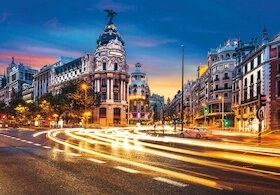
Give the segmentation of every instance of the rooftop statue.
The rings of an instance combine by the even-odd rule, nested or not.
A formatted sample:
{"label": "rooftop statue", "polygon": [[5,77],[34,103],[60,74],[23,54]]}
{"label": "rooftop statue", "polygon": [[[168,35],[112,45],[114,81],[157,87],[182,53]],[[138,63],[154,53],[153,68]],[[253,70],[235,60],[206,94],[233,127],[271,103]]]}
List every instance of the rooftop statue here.
{"label": "rooftop statue", "polygon": [[109,19],[109,24],[110,24],[114,23],[112,22],[113,18],[118,14],[114,11],[112,10],[106,10],[104,11],[108,13],[107,16]]}

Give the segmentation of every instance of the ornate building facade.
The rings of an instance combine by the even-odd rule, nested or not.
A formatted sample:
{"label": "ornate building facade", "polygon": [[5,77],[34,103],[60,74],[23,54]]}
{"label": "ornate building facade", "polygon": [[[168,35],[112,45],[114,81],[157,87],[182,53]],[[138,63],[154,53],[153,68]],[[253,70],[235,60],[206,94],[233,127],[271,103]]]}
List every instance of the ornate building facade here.
{"label": "ornate building facade", "polygon": [[150,101],[149,102],[150,94],[150,90],[147,81],[146,77],[146,73],[143,72],[141,68],[142,65],[140,63],[136,63],[135,66],[135,71],[131,73],[131,83],[129,87],[129,103],[130,107],[129,114],[130,114],[129,119],[129,123],[132,124],[140,123],[141,124],[147,124],[150,122],[151,118]]}
{"label": "ornate building facade", "polygon": [[105,30],[101,34],[97,41],[97,45],[94,56],[93,73],[92,80],[95,92],[101,94],[101,106],[94,109],[94,122],[98,124],[105,125],[126,125],[128,121],[128,83],[129,81],[128,66],[126,62],[126,53],[124,45],[125,44],[120,35],[115,25],[112,21],[112,17],[109,12],[109,23],[105,26]]}

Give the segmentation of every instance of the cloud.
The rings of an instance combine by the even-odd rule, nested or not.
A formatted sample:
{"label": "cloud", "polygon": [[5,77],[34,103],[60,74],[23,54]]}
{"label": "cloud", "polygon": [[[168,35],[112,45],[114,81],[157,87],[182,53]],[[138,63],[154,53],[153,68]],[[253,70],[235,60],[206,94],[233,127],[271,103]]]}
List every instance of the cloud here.
{"label": "cloud", "polygon": [[47,56],[30,54],[22,52],[13,51],[7,50],[0,50],[0,63],[2,64],[6,64],[8,61],[10,64],[12,56],[14,56],[16,62],[31,66],[36,69],[38,69],[42,67],[44,65],[51,64],[57,61],[56,57],[51,56]]}
{"label": "cloud", "polygon": [[177,41],[176,39],[164,38],[149,37],[133,36],[127,36],[126,38],[126,42],[131,45],[142,47],[156,47],[158,46],[167,44],[172,43],[176,43]]}
{"label": "cloud", "polygon": [[[134,7],[130,5],[118,3],[116,2],[111,1],[113,0],[103,0],[98,3],[97,4],[95,7],[100,10],[110,9],[120,12],[124,12],[129,10],[134,9]],[[93,10],[93,8],[89,8],[88,10]]]}

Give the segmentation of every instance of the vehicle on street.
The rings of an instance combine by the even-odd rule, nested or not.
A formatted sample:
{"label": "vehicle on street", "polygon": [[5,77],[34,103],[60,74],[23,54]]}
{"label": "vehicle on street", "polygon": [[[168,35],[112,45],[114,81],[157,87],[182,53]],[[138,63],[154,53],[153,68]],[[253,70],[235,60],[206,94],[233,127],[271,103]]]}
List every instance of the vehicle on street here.
{"label": "vehicle on street", "polygon": [[179,137],[183,137],[181,138],[188,137],[196,138],[198,139],[203,138],[207,138],[210,134],[210,133],[207,128],[193,127],[191,128],[186,130],[180,133],[179,132]]}
{"label": "vehicle on street", "polygon": [[0,128],[8,128],[8,124],[2,123],[0,123]]}

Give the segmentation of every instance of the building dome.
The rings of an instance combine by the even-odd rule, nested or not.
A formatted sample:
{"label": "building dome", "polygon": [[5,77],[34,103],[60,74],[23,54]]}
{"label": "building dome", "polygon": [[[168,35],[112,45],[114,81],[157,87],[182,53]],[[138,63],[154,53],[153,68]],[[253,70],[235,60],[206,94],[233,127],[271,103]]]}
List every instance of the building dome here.
{"label": "building dome", "polygon": [[108,44],[110,40],[115,40],[115,39],[119,40],[122,44],[123,46],[124,44],[124,42],[121,37],[118,31],[117,30],[116,26],[112,23],[106,25],[104,30],[99,37],[97,41],[97,44],[100,45],[106,45]]}

